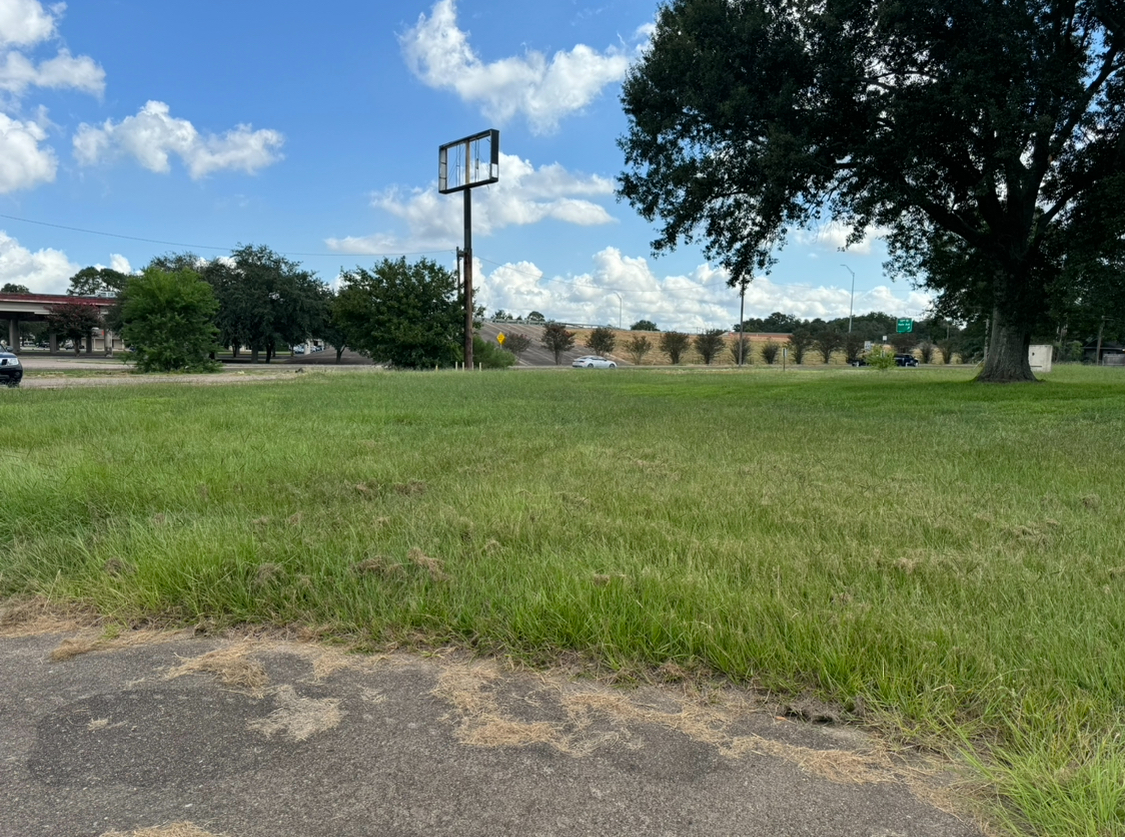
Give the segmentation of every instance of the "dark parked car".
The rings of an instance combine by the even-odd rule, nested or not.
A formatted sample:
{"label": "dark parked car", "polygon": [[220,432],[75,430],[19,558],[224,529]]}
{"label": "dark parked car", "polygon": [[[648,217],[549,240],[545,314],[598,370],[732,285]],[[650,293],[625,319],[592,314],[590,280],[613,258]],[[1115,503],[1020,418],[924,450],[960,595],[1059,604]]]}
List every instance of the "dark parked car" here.
{"label": "dark parked car", "polygon": [[0,349],[0,383],[11,388],[18,387],[23,377],[23,369],[18,357],[14,354],[4,349]]}
{"label": "dark parked car", "polygon": [[918,360],[911,354],[896,354],[895,359],[896,365],[900,367],[918,367]]}

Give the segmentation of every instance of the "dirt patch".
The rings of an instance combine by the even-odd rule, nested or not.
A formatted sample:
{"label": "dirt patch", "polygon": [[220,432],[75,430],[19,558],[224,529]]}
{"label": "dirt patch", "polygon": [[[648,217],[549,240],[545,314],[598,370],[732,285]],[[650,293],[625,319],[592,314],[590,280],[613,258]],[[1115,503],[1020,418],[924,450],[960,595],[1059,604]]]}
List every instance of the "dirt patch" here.
{"label": "dirt patch", "polygon": [[276,692],[278,707],[267,717],[250,721],[248,727],[269,737],[277,735],[294,742],[304,741],[313,735],[335,728],[345,714],[339,708],[340,700],[331,698],[319,699],[299,697],[292,686],[283,685],[278,687]]}
{"label": "dirt patch", "polygon": [[198,657],[188,659],[180,665],[168,670],[165,675],[165,679],[174,679],[191,673],[203,673],[215,675],[223,685],[233,688],[243,690],[255,696],[264,696],[264,690],[269,684],[269,678],[263,666],[258,662],[248,658],[251,648],[249,641],[211,651]]}

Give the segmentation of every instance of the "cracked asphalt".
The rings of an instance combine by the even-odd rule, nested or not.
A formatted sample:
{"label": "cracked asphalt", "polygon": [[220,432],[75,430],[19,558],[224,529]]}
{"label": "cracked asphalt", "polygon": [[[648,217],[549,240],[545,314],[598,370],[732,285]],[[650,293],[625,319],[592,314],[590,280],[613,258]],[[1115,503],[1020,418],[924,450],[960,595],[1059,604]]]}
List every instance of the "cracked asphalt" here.
{"label": "cracked asphalt", "polygon": [[112,637],[90,630],[0,636],[0,835],[94,835],[165,830],[232,835],[980,835],[983,829],[957,811],[948,774],[892,754],[852,727],[811,725],[777,717],[752,696],[729,688],[698,691],[682,684],[619,689],[559,671],[535,671],[454,654],[349,656],[323,646],[280,641],[133,633]]}

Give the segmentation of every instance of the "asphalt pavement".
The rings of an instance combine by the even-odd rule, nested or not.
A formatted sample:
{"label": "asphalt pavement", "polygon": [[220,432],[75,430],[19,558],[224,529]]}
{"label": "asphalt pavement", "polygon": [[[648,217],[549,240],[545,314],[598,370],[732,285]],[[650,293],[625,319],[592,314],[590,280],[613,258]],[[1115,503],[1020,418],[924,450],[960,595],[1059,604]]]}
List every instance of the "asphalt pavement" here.
{"label": "asphalt pavement", "polygon": [[0,835],[77,835],[179,833],[237,835],[978,835],[982,827],[961,815],[948,772],[914,758],[908,762],[856,728],[792,721],[741,689],[673,683],[619,689],[569,670],[537,671],[447,651],[428,654],[355,655],[318,645],[273,639],[107,631],[97,628],[49,632],[33,624],[0,632]]}

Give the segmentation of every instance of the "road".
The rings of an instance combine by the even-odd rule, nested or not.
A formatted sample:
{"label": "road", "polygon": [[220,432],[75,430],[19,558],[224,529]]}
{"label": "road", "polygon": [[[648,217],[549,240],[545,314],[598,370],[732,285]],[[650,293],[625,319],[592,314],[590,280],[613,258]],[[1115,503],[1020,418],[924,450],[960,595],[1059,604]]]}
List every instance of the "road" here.
{"label": "road", "polygon": [[955,814],[947,776],[936,768],[903,760],[857,729],[797,722],[777,715],[760,697],[730,688],[661,684],[624,689],[566,670],[535,671],[443,650],[424,654],[348,655],[336,649],[270,636],[197,637],[187,633],[120,632],[0,616],[0,835],[85,835],[169,832],[256,835],[978,835],[981,826]]}

